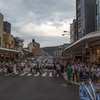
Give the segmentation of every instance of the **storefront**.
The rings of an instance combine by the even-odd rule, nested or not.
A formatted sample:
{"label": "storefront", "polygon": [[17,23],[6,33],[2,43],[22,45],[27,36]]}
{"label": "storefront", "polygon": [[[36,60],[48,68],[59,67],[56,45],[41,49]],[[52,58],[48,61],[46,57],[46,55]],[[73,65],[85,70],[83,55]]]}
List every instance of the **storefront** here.
{"label": "storefront", "polygon": [[7,61],[11,60],[12,62],[15,58],[16,60],[16,58],[18,55],[19,51],[13,50],[12,49],[0,48],[0,62]]}
{"label": "storefront", "polygon": [[95,31],[97,32],[93,32],[88,34],[79,40],[75,42],[71,45],[65,49],[66,55],[74,55],[74,59],[79,59],[85,62],[96,62],[100,63],[100,31]]}

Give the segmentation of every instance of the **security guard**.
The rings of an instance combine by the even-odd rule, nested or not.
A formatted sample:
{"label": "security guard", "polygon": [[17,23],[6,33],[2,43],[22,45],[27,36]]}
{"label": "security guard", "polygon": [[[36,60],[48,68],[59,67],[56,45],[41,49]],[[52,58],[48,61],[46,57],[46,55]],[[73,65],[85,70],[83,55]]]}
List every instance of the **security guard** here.
{"label": "security guard", "polygon": [[83,82],[80,86],[79,88],[79,92],[80,100],[100,100],[99,96],[100,95],[96,93],[96,90],[93,83],[89,81],[89,75],[85,74],[83,74],[82,78]]}

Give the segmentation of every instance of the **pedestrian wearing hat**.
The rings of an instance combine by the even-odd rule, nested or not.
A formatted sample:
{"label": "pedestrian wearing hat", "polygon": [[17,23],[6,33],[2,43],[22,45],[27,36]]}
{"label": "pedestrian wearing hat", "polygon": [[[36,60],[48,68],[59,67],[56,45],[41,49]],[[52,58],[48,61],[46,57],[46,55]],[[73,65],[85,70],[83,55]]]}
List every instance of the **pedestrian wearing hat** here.
{"label": "pedestrian wearing hat", "polygon": [[88,74],[84,74],[82,77],[83,82],[80,86],[79,88],[79,92],[80,100],[100,100],[99,96],[100,95],[96,93],[96,90],[93,83],[89,81],[89,75]]}

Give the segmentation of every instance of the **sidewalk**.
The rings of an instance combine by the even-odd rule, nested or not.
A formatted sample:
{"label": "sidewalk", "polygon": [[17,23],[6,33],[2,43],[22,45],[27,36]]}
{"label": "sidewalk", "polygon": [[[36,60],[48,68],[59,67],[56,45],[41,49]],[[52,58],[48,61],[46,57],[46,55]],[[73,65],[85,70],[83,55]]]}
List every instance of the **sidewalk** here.
{"label": "sidewalk", "polygon": [[[71,81],[71,83],[77,85],[81,85],[82,82],[77,82],[79,83]],[[66,81],[68,81],[67,78],[66,73],[65,74],[64,72],[63,77]],[[99,92],[100,94],[100,84],[99,86],[95,86],[95,87]]]}

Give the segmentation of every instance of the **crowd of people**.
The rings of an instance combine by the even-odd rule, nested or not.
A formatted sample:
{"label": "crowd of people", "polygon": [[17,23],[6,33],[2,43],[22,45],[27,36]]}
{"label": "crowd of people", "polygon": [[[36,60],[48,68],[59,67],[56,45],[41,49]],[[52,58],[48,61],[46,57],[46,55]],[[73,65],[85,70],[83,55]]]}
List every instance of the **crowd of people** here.
{"label": "crowd of people", "polygon": [[[67,61],[69,60],[64,61],[60,59],[59,60],[57,59],[58,60],[53,60],[52,73],[52,74],[55,78],[58,74],[59,76],[63,75],[64,76],[66,74],[68,81],[69,86],[73,80],[73,82],[75,82],[80,83],[80,82],[82,83],[79,88],[79,92],[80,100],[100,100],[99,95],[96,91],[94,84],[97,84],[95,85],[100,86],[100,65],[96,63],[86,63],[79,61]],[[43,63],[38,63],[38,61],[35,65],[33,61],[31,61],[30,63],[27,61],[22,60],[24,61],[22,61],[19,60],[15,61],[11,62],[11,61],[0,63],[0,75],[7,76],[7,74],[11,73],[13,77],[14,76],[15,76],[19,75],[24,74],[24,75],[29,73],[31,74],[35,74],[40,73],[41,76],[45,71],[43,70],[47,68],[47,66],[42,62]]]}
{"label": "crowd of people", "polygon": [[[88,74],[90,79],[96,84],[98,84],[96,85],[100,84],[100,65],[96,63],[87,63],[72,61],[66,61],[58,60],[54,60],[53,67],[52,65],[53,71],[53,75],[56,76],[59,74],[59,76],[63,75],[65,72],[68,78],[68,82],[70,83],[72,79],[73,82],[81,82],[82,80],[82,76],[84,73]],[[0,75],[5,75],[5,76],[9,73],[13,73],[13,76],[15,76],[22,73],[28,74],[26,73],[28,72],[32,74],[34,74],[34,72],[35,71],[36,75],[38,71],[41,75],[42,73],[46,67],[43,62],[40,65],[39,63],[35,64],[33,62],[29,63],[26,61],[27,62],[23,61],[12,61],[14,62],[9,61],[7,62],[0,63]],[[32,70],[34,69],[34,71]]]}
{"label": "crowd of people", "polygon": [[[23,73],[25,74],[29,73],[33,74],[36,73],[36,75],[38,71],[40,74],[43,72],[43,63],[41,63],[41,66],[37,61],[37,64],[34,64],[33,61],[29,62],[25,61],[26,62],[22,61],[12,61],[14,62],[9,61],[7,62],[0,63],[0,75],[4,75],[5,76],[10,73],[12,73],[13,76],[16,76]],[[41,72],[40,70],[41,68]]]}
{"label": "crowd of people", "polygon": [[82,82],[82,78],[83,74],[88,74],[89,75],[89,79],[93,81],[95,84],[100,85],[100,65],[96,63],[84,63],[80,61],[75,62],[77,61],[69,61],[63,62],[65,61],[58,60],[57,62],[56,60],[56,64],[54,61],[54,67],[55,71],[53,71],[57,73],[55,75],[59,74],[59,76],[61,72],[62,74],[66,72],[66,74],[68,78],[68,82],[70,83],[72,79],[73,82],[77,81],[75,82]]}

